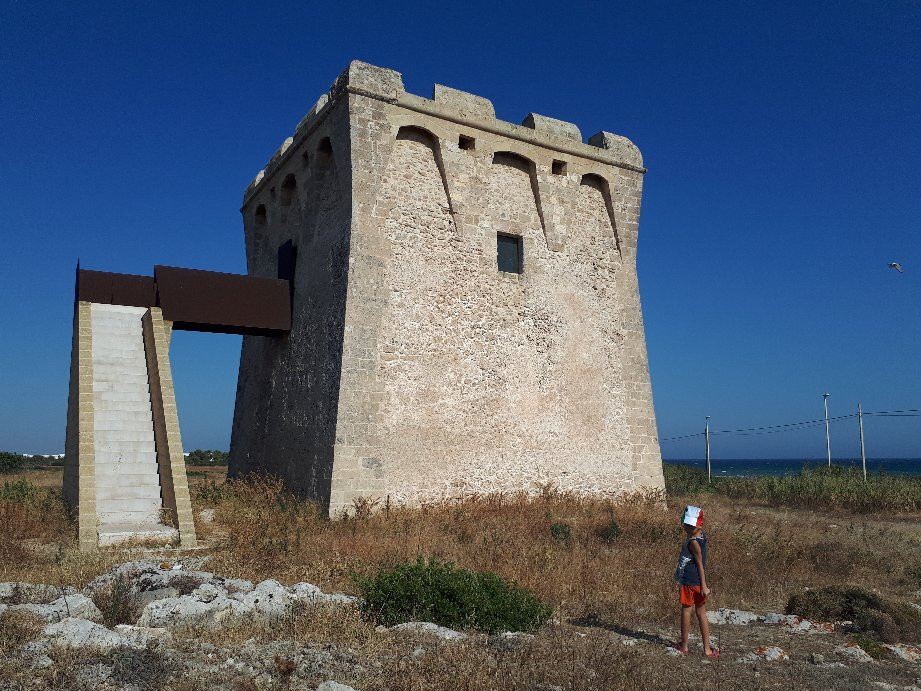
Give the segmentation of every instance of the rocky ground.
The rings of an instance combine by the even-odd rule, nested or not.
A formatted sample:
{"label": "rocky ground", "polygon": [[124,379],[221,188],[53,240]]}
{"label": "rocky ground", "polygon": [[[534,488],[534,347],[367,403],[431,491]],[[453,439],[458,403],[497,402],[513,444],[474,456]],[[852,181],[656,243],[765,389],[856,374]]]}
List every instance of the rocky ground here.
{"label": "rocky ground", "polygon": [[[352,688],[426,688],[425,684],[403,686],[394,673],[431,679],[440,689],[444,664],[459,664],[462,657],[495,666],[495,688],[503,688],[503,678],[512,683],[508,660],[516,658],[526,667],[530,658],[574,646],[601,647],[613,658],[649,671],[647,676],[624,677],[623,683],[637,688],[666,686],[670,679],[681,689],[712,685],[725,688],[842,688],[921,689],[921,648],[902,644],[878,646],[868,653],[848,636],[848,622],[812,622],[793,616],[725,609],[710,611],[714,643],[723,648],[720,661],[702,660],[698,644],[687,658],[670,646],[675,631],[629,628],[591,616],[553,623],[535,635],[511,632],[495,636],[459,632],[419,621],[388,628],[370,625],[358,639],[334,635],[325,641],[316,621],[335,626],[344,621],[360,621],[358,597],[323,591],[305,581],[287,587],[272,579],[256,583],[208,572],[206,557],[192,557],[176,562],[148,559],[123,563],[91,581],[83,590],[25,583],[0,583],[0,621],[5,631],[3,688],[138,689],[157,688],[313,689],[343,691]],[[545,683],[535,678],[532,689],[605,688],[597,667],[583,662]],[[458,683],[457,688],[477,688],[481,685]],[[19,629],[21,640],[12,640],[11,631]]]}

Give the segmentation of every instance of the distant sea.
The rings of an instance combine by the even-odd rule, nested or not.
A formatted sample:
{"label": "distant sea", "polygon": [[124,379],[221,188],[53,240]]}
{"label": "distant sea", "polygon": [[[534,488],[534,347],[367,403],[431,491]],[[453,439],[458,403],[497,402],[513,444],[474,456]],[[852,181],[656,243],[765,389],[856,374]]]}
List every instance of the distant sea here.
{"label": "distant sea", "polygon": [[[805,467],[815,468],[827,466],[827,459],[800,460],[796,459],[711,459],[711,471],[714,476],[749,476],[768,475],[779,476],[798,473]],[[921,476],[921,458],[901,458],[871,459],[867,458],[867,474],[881,472],[893,475],[914,475]],[[706,470],[705,459],[664,459],[666,463],[683,464]],[[861,459],[833,459],[831,464],[861,469]]]}

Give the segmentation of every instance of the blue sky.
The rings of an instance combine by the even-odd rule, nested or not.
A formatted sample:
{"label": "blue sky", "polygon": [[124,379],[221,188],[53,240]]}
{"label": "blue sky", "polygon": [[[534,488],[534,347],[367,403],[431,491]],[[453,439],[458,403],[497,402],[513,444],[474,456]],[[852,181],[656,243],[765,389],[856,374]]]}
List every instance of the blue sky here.
{"label": "blue sky", "polygon": [[[400,70],[408,90],[429,97],[434,81],[492,98],[499,118],[518,122],[531,111],[575,122],[586,136],[603,129],[630,136],[643,151],[648,170],[640,227],[639,272],[660,437],[667,438],[700,429],[707,413],[718,430],[821,418],[823,392],[829,391],[832,416],[864,409],[921,408],[921,242],[921,2],[911,1],[690,3],[669,2],[548,3],[214,3],[122,3],[88,9],[77,3],[7,2],[0,30],[0,449],[47,453],[63,450],[75,262],[97,269],[149,274],[155,263],[240,272],[246,270],[239,208],[244,187],[339,72],[354,58]],[[228,448],[240,338],[224,335],[177,333],[171,353],[186,447]],[[797,433],[714,438],[716,457],[824,456],[824,430],[817,428]],[[921,417],[867,420],[867,446],[870,456],[921,456]],[[850,419],[832,425],[834,455],[856,455],[856,425]],[[696,441],[662,444],[665,456],[689,457],[701,451]],[[886,268],[888,261],[901,261],[904,275]]]}

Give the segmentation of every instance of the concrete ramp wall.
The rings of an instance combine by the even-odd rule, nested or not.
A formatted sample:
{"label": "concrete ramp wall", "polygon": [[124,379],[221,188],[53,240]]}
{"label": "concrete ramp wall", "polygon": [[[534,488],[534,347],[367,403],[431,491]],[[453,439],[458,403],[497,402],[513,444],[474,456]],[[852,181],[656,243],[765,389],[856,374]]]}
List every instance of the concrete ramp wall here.
{"label": "concrete ramp wall", "polygon": [[65,496],[77,512],[81,547],[85,549],[133,541],[166,543],[180,541],[185,548],[196,543],[168,356],[169,330],[158,309],[79,302],[76,308],[65,466]]}

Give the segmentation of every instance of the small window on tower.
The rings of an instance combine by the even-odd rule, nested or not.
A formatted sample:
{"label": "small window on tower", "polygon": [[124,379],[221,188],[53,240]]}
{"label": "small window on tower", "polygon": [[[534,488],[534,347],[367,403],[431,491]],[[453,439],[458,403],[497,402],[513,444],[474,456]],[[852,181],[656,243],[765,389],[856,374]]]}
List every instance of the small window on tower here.
{"label": "small window on tower", "polygon": [[553,160],[552,165],[552,173],[555,175],[562,175],[566,174],[567,166],[566,162],[558,160]]}
{"label": "small window on tower", "polygon": [[521,237],[512,235],[501,234],[497,234],[497,256],[498,270],[502,272],[520,274],[522,273],[523,246]]}
{"label": "small window on tower", "polygon": [[460,135],[458,145],[461,150],[475,150],[475,138],[463,135]]}

